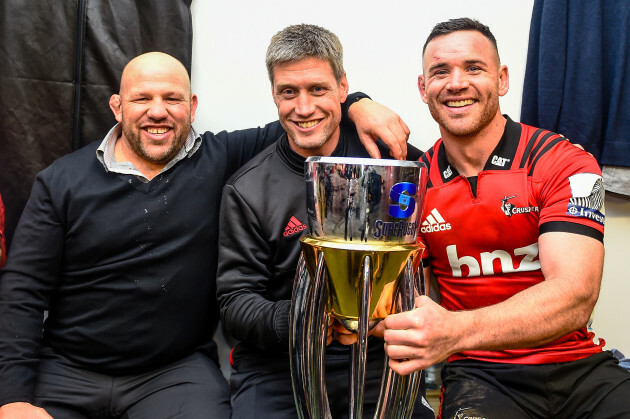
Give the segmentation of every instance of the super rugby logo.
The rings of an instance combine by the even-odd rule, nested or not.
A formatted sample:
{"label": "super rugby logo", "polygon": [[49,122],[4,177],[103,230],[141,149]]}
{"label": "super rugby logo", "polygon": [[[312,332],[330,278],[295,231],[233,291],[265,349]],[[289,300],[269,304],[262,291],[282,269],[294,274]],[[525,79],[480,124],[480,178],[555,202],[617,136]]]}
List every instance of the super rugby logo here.
{"label": "super rugby logo", "polygon": [[[389,206],[388,212],[391,217],[401,219],[408,218],[413,215],[416,207],[416,200],[415,196],[417,192],[417,188],[414,183],[406,182],[401,182],[393,185],[390,191],[390,198],[395,204]],[[402,237],[406,235],[411,235],[415,234],[418,223],[414,222],[399,221],[395,222],[385,222],[381,220],[377,220],[375,224],[374,238],[378,238],[382,236],[389,237]]]}
{"label": "super rugby logo", "polygon": [[397,204],[395,205],[389,205],[389,215],[395,218],[407,218],[411,216],[415,210],[416,202],[413,196],[416,195],[417,189],[415,184],[408,182],[401,182],[392,186],[390,193],[391,200]]}

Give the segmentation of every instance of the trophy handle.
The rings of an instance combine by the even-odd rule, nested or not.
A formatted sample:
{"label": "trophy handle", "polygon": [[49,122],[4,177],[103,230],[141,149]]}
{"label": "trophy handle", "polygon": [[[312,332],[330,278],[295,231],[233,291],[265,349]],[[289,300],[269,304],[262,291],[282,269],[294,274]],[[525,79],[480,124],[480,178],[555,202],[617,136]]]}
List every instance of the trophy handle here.
{"label": "trophy handle", "polygon": [[[414,372],[406,376],[402,376],[394,372],[388,365],[389,357],[385,355],[384,371],[375,417],[381,419],[406,419],[411,417],[419,389],[421,375],[421,371]],[[414,267],[413,258],[410,257],[407,261],[404,274],[399,287],[398,303],[401,311],[408,311],[414,308],[416,292],[424,289],[424,282],[420,283],[417,274],[418,269]],[[420,272],[420,279],[424,275]]]}
{"label": "trophy handle", "polygon": [[305,322],[299,320],[305,318],[307,311],[307,304],[312,301],[313,288],[306,265],[303,253],[300,253],[293,290],[290,317],[290,328],[289,332],[290,350],[290,358],[291,376],[294,396],[297,412],[300,419],[309,418],[308,409],[309,404],[306,398],[306,375],[308,356],[308,348],[305,344]]}
{"label": "trophy handle", "polygon": [[364,389],[365,377],[365,368],[367,360],[367,344],[370,316],[370,307],[372,291],[371,270],[371,256],[365,255],[363,259],[363,269],[359,292],[360,309],[358,323],[358,334],[357,341],[351,346],[351,368],[349,381],[349,417],[353,419],[362,417],[363,411]]}
{"label": "trophy handle", "polygon": [[326,301],[325,266],[324,254],[322,251],[318,257],[318,261],[314,279],[313,280],[313,307],[307,319],[307,327],[306,344],[313,349],[313,362],[309,364],[310,373],[307,377],[313,377],[308,385],[311,408],[312,418],[331,418],[331,416],[327,394],[325,376],[325,356],[328,322],[328,318],[325,308]]}
{"label": "trophy handle", "polygon": [[290,314],[290,335],[291,375],[298,418],[331,418],[325,383],[324,361],[326,344],[328,321],[325,309],[325,270],[323,252],[319,254],[315,277],[311,279],[307,269],[303,254],[301,254],[296,275],[292,299],[292,306]]}

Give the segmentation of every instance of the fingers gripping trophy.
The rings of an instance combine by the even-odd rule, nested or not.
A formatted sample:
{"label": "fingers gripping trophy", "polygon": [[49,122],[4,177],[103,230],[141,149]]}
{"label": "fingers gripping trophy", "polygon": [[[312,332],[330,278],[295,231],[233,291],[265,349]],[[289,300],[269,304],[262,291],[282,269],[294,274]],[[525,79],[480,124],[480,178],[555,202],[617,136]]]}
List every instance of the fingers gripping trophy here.
{"label": "fingers gripping trophy", "polygon": [[[298,414],[302,418],[331,418],[325,385],[324,362],[329,316],[337,320],[348,330],[358,334],[358,340],[352,346],[349,391],[349,418],[362,418],[368,332],[388,314],[413,309],[415,296],[424,293],[425,286],[420,263],[424,247],[416,242],[426,187],[427,171],[424,163],[390,160],[325,157],[309,157],[305,164],[309,234],[301,239],[302,252],[293,288],[290,337],[292,382]],[[410,418],[420,383],[420,371],[403,377],[386,367],[383,375],[375,418]]]}

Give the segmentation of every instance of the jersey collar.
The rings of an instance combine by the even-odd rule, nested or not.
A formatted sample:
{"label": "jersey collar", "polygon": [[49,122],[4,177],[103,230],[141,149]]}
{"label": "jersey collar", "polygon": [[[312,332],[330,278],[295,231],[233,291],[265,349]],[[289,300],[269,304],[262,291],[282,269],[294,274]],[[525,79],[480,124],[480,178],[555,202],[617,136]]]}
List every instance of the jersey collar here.
{"label": "jersey collar", "polygon": [[[521,125],[513,121],[508,115],[504,115],[506,122],[503,134],[501,138],[485,164],[483,171],[490,170],[509,170],[514,160],[518,148],[521,131]],[[457,169],[450,164],[446,155],[443,141],[439,146],[437,162],[442,180],[445,183],[459,176]]]}

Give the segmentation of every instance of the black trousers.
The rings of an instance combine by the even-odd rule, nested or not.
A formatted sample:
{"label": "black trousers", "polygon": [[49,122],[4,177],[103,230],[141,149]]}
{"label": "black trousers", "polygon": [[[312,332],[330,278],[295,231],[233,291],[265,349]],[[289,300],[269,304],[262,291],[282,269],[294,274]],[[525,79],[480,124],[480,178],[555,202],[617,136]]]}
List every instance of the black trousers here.
{"label": "black trousers", "polygon": [[69,366],[56,358],[42,360],[39,369],[35,404],[43,408],[56,419],[98,419],[123,418],[154,419],[167,418],[196,419],[200,418],[229,419],[231,414],[228,386],[216,363],[205,355],[194,353],[193,355],[167,366],[141,374],[113,377]]}
{"label": "black trousers", "polygon": [[608,350],[573,362],[536,365],[499,364],[465,360],[445,364],[442,372],[443,390],[442,397],[441,418],[446,419],[465,417],[502,418],[554,418],[561,419],[592,418],[596,419],[615,418],[630,418],[630,372],[619,366],[617,361]]}
{"label": "black trousers", "polygon": [[[276,419],[293,419],[298,418],[294,400],[289,367],[272,370],[264,370],[264,364],[258,370],[232,373],[230,380],[232,399],[233,419],[271,418]],[[348,418],[348,390],[350,362],[349,358],[344,356],[327,357],[326,356],[326,384],[331,414],[334,419],[343,418]],[[383,367],[383,358],[373,359],[368,358],[366,370],[364,405],[363,418],[372,418],[376,409]],[[423,397],[425,393],[424,378],[414,409],[412,419],[435,419],[435,414]]]}

